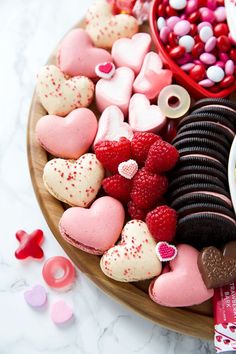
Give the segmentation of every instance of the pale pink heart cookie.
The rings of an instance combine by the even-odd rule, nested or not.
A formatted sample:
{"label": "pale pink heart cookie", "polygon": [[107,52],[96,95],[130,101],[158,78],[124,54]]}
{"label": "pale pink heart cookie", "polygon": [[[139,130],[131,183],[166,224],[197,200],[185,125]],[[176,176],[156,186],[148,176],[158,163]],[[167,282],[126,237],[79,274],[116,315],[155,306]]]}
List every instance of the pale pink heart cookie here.
{"label": "pale pink heart cookie", "polygon": [[115,105],[120,108],[124,115],[126,115],[128,111],[128,107],[130,98],[132,93],[132,88],[134,77],[134,72],[130,69],[125,67],[121,67],[116,70],[114,76],[109,80],[101,79],[97,82],[95,94],[96,94],[96,103],[98,108],[100,112],[103,112],[107,107],[111,105]]}
{"label": "pale pink heart cookie", "polygon": [[96,117],[92,111],[86,108],[79,108],[74,110],[64,118],[54,115],[48,115],[43,117],[37,122],[36,129],[36,135],[39,142],[42,147],[56,157],[71,159],[77,159],[86,152],[87,152],[95,137],[97,130],[97,121]]}
{"label": "pale pink heart cookie", "polygon": [[122,137],[128,138],[126,139],[132,140],[133,136],[133,132],[132,129],[128,123],[124,122],[124,116],[121,110],[116,106],[112,105],[107,107],[102,114],[99,120],[97,134],[94,142],[94,146],[98,142],[107,140],[110,141],[120,141],[118,140]]}
{"label": "pale pink heart cookie", "polygon": [[68,209],[65,211],[60,221],[59,226],[60,231],[65,240],[74,246],[89,253],[98,255],[102,254],[111,247],[113,246],[118,239],[124,223],[125,213],[123,206],[119,201],[109,196],[105,196],[98,199],[93,203],[89,209],[87,209],[76,207]]}
{"label": "pale pink heart cookie", "polygon": [[125,66],[131,68],[137,75],[141,68],[144,58],[146,54],[150,48],[151,42],[151,38],[149,34],[145,33],[136,33],[131,39],[127,38],[122,38],[118,40],[113,44],[112,51],[112,56],[116,65],[119,67]]}
{"label": "pale pink heart cookie", "polygon": [[77,28],[68,33],[62,41],[59,48],[57,58],[58,65],[62,72],[70,76],[77,76],[82,75],[91,78],[96,78],[97,76],[95,71],[95,67],[100,63],[105,62],[112,62],[112,58],[109,52],[103,49],[94,47],[93,43],[90,37],[86,31],[80,28]]}
{"label": "pale pink heart cookie", "polygon": [[177,246],[178,253],[175,259],[170,261],[169,265],[171,270],[161,275],[149,285],[149,294],[152,300],[161,305],[172,307],[179,307],[197,305],[209,299],[213,296],[213,290],[208,290],[203,281],[197,265],[197,261],[199,252],[191,246],[183,244]]}
{"label": "pale pink heart cookie", "polygon": [[166,117],[162,113],[160,109],[157,105],[150,105],[150,103],[146,96],[142,94],[136,94],[131,97],[129,108],[129,123],[133,131],[150,132],[157,132],[161,130],[166,123]]}
{"label": "pale pink heart cookie", "polygon": [[43,177],[44,184],[47,189],[55,198],[72,206],[87,207],[95,198],[101,186],[102,181],[104,177],[104,170],[102,165],[97,159],[95,154],[88,153],[83,155],[77,160],[51,159],[53,160],[48,161],[44,168]]}
{"label": "pale pink heart cookie", "polygon": [[58,300],[52,304],[51,313],[51,317],[54,323],[58,325],[63,325],[71,321],[72,320],[74,315],[73,314],[72,308],[63,300]]}
{"label": "pale pink heart cookie", "polygon": [[47,65],[40,69],[37,82],[36,91],[40,100],[46,111],[50,114],[54,114],[62,116],[66,115],[76,108],[87,107],[91,102],[93,98],[94,90],[94,85],[92,81],[86,77],[82,76],[78,76],[68,79],[64,75],[59,68],[53,65]]}
{"label": "pale pink heart cookie", "polygon": [[114,42],[118,39],[125,37],[131,38],[138,30],[138,22],[135,17],[125,14],[112,15],[112,5],[105,0],[97,0],[92,4],[88,10],[86,17],[86,30],[90,36],[93,42],[97,47],[106,48],[111,48]]}
{"label": "pale pink heart cookie", "polygon": [[168,244],[167,242],[161,241],[162,242],[158,242],[156,246],[156,253],[161,262],[165,262],[173,260],[177,255],[177,248],[173,245]]}
{"label": "pale pink heart cookie", "polygon": [[95,68],[96,75],[100,78],[107,79],[109,79],[114,75],[115,71],[115,65],[111,62],[106,62],[104,63],[98,64]]}
{"label": "pale pink heart cookie", "polygon": [[118,169],[119,174],[125,178],[128,179],[132,179],[137,172],[138,170],[138,165],[136,161],[132,159],[125,161],[119,164]]}
{"label": "pale pink heart cookie", "polygon": [[172,72],[167,69],[162,69],[163,65],[162,61],[160,57],[156,52],[150,52],[145,56],[142,67],[140,72],[136,78],[133,84],[133,89],[135,93],[140,93],[145,94],[147,98],[151,100],[155,99],[163,88],[168,85],[172,83]]}
{"label": "pale pink heart cookie", "polygon": [[125,226],[121,235],[121,242],[106,252],[101,259],[100,266],[105,275],[115,280],[123,282],[141,281],[142,280],[149,279],[160,274],[161,273],[162,265],[155,253],[155,249],[156,243],[149,231],[146,223],[138,220],[130,220]]}
{"label": "pale pink heart cookie", "polygon": [[30,290],[25,291],[24,294],[25,301],[26,301],[28,305],[29,305],[33,308],[38,309],[44,307],[47,301],[47,294],[44,287],[40,285],[36,285]]}

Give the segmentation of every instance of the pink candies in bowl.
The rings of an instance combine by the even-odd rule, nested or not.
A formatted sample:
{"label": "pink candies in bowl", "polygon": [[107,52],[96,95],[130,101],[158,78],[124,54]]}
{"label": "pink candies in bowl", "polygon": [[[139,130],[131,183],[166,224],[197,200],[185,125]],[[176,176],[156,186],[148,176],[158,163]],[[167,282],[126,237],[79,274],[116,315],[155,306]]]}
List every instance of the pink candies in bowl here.
{"label": "pink candies in bowl", "polygon": [[[208,97],[224,97],[229,95],[236,87],[236,45],[231,39],[226,19],[226,15],[222,0],[187,0],[184,8],[184,2],[177,4],[178,0],[175,1],[173,6],[171,0],[165,0],[165,5],[161,6],[164,0],[154,0],[152,5],[150,17],[150,23],[151,31],[155,45],[166,66],[172,70],[174,78],[178,83],[186,88],[195,98]],[[165,24],[165,42],[160,39],[160,31],[157,27],[157,19],[162,16],[161,22]]]}

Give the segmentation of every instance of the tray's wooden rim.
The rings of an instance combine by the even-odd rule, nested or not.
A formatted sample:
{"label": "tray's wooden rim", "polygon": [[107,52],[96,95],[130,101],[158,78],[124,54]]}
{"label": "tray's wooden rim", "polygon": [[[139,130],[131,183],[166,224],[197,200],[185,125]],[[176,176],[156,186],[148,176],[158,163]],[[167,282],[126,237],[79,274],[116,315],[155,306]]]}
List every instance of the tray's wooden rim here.
{"label": "tray's wooden rim", "polygon": [[[91,279],[98,287],[124,305],[146,318],[168,329],[184,334],[202,338],[208,340],[213,338],[213,320],[211,316],[200,314],[189,308],[173,308],[163,307],[154,303],[145,292],[136,287],[130,283],[124,283],[116,282],[106,277],[102,272],[99,266],[99,257],[88,254],[75,248],[69,244],[62,238],[58,229],[58,222],[64,210],[61,202],[52,197],[46,190],[43,185],[42,172],[44,166],[48,160],[46,151],[43,150],[37,142],[35,134],[35,127],[37,122],[40,117],[47,114],[38,99],[35,92],[32,99],[28,120],[27,135],[27,149],[29,169],[33,186],[38,202],[49,227],[56,239],[77,267]],[[48,63],[55,63],[55,50],[49,59]],[[83,22],[81,22],[74,27],[83,27]]]}

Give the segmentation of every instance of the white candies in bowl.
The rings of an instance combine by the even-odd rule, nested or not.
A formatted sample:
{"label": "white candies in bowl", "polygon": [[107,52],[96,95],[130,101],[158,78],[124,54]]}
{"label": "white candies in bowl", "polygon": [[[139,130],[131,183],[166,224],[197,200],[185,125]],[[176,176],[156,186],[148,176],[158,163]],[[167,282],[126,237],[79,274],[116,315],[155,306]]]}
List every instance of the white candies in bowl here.
{"label": "white candies in bowl", "polygon": [[181,10],[185,8],[187,4],[187,0],[170,0],[169,3],[172,8],[176,10]]}
{"label": "white candies in bowl", "polygon": [[223,80],[225,74],[224,70],[220,67],[216,65],[212,66],[211,66],[208,68],[206,73],[208,78],[209,79],[214,82],[217,83]]}
{"label": "white candies in bowl", "polygon": [[195,44],[195,41],[193,37],[189,35],[186,35],[182,36],[179,40],[179,45],[185,48],[187,53],[191,51]]}

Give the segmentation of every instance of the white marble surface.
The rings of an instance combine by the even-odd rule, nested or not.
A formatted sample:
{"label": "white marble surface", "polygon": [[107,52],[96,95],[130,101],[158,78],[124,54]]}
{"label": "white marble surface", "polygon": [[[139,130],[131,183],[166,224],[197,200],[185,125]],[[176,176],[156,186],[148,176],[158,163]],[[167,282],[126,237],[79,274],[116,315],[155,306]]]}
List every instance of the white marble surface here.
{"label": "white marble surface", "polygon": [[[63,254],[62,250],[54,239],[45,222],[36,201],[32,188],[27,165],[26,146],[26,128],[28,111],[37,71],[45,61],[59,39],[76,21],[82,17],[90,1],[86,0],[0,0],[0,98],[1,106],[0,129],[0,206],[1,215],[0,241],[0,354],[51,354],[55,353],[72,354],[116,354],[120,353],[127,354],[135,353],[146,354],[201,354],[214,353],[212,343],[205,342],[168,331],[134,314],[105,295],[80,273],[74,289],[67,293],[59,294],[48,289],[49,297],[49,305],[44,312],[37,313],[27,306],[23,298],[23,292],[34,284],[43,283],[41,272],[42,263],[31,261],[23,264],[14,258],[14,250],[18,246],[14,235],[17,230],[22,228],[29,232],[37,228],[43,228],[46,238],[44,249],[46,257]],[[56,298],[64,298],[73,306],[76,318],[74,324],[64,329],[57,328],[50,319],[50,305]]]}

